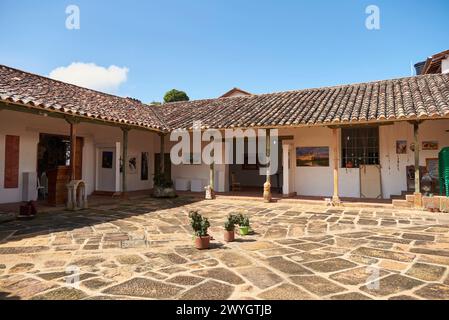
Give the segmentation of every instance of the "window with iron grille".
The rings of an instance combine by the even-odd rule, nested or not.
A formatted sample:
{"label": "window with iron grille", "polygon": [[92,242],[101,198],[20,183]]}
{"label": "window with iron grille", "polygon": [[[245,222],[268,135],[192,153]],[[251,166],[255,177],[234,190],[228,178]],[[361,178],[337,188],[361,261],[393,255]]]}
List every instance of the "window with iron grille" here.
{"label": "window with iron grille", "polygon": [[352,167],[357,168],[361,165],[379,165],[379,127],[359,127],[357,128],[345,128],[341,129],[341,151],[342,167],[350,168]]}

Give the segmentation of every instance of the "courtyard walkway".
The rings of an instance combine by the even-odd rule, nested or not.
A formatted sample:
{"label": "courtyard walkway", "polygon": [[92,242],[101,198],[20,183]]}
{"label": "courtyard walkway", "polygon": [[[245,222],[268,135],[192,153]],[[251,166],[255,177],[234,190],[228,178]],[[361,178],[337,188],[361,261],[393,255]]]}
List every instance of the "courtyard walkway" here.
{"label": "courtyard walkway", "polygon": [[[157,200],[143,197],[137,200],[97,206],[84,211],[74,212],[58,211],[42,214],[32,221],[17,221],[0,224],[0,299],[449,299],[449,215],[384,208],[333,208],[316,205],[229,200],[201,201],[183,197],[173,200]],[[188,210],[197,210],[211,219],[210,233],[214,238],[211,249],[203,252],[194,249],[188,215]],[[227,244],[223,240],[223,224],[227,214],[236,212],[248,213],[255,233],[245,237],[237,236],[237,242]],[[69,272],[79,273],[78,289],[67,286]]]}

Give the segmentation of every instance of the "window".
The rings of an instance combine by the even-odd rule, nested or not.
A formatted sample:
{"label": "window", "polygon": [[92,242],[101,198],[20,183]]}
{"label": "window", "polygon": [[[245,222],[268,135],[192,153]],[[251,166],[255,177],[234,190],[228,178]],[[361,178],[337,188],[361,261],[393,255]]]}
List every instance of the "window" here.
{"label": "window", "polygon": [[379,165],[379,131],[378,127],[364,127],[362,128],[347,128],[341,130],[342,167],[346,167],[348,168],[353,167],[357,168],[361,165],[367,164],[368,165]]}

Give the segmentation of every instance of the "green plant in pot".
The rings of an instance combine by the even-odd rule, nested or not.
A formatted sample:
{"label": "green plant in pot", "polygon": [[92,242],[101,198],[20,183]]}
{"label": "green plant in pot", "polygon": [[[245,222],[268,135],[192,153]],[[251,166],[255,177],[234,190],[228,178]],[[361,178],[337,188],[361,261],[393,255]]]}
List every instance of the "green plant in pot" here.
{"label": "green plant in pot", "polygon": [[210,244],[210,237],[208,234],[208,229],[210,225],[209,221],[196,211],[192,211],[188,214],[191,220],[191,225],[194,231],[195,237],[195,247],[200,250],[208,249]]}
{"label": "green plant in pot", "polygon": [[236,218],[238,222],[240,233],[242,235],[248,235],[250,230],[250,221],[248,217],[243,215],[241,213],[237,215]]}
{"label": "green plant in pot", "polygon": [[238,222],[237,217],[234,215],[230,214],[225,222],[224,226],[225,230],[224,235],[224,240],[227,242],[233,242],[235,239],[235,224],[239,223]]}
{"label": "green plant in pot", "polygon": [[153,180],[153,197],[160,198],[172,198],[176,197],[176,193],[173,187],[173,181],[165,176],[166,175],[162,173],[158,173],[154,175]]}

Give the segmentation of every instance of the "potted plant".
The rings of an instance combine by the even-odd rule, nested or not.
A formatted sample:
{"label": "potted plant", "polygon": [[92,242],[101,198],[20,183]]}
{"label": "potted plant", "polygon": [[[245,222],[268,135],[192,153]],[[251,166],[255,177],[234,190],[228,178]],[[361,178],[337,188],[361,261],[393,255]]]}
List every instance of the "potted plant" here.
{"label": "potted plant", "polygon": [[154,185],[153,190],[153,197],[158,198],[173,198],[177,196],[175,191],[173,187],[173,181],[165,176],[166,175],[162,173],[158,173],[154,175],[153,182]]}
{"label": "potted plant", "polygon": [[241,214],[238,214],[236,218],[238,222],[240,233],[242,235],[248,235],[250,228],[250,222],[248,217]]}
{"label": "potted plant", "polygon": [[236,220],[236,216],[230,214],[225,222],[224,226],[225,230],[224,235],[224,240],[227,242],[233,242],[235,238],[235,225],[238,221]]}
{"label": "potted plant", "polygon": [[210,244],[210,237],[208,234],[208,229],[210,225],[209,221],[196,211],[192,211],[188,214],[191,220],[191,225],[194,231],[195,239],[195,247],[200,250],[208,249]]}

